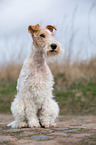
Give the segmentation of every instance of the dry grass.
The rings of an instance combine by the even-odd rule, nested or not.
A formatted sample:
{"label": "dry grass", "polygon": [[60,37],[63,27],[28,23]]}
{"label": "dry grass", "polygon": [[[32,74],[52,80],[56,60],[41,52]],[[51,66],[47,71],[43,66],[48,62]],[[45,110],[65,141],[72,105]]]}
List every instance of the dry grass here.
{"label": "dry grass", "polygon": [[78,61],[76,62],[72,65],[69,64],[69,63],[58,65],[59,64],[50,65],[50,67],[52,71],[53,74],[55,75],[60,73],[64,73],[66,77],[66,80],[73,80],[81,78],[92,77],[95,75],[96,75],[96,58],[92,58],[89,62],[86,61],[82,61],[80,64]]}
{"label": "dry grass", "polygon": [[[50,67],[52,71],[53,75],[57,75],[59,73],[64,73],[66,78],[64,79],[67,80],[74,80],[80,78],[92,77],[92,76],[96,75],[96,58],[91,59],[89,62],[84,61],[80,63],[77,62],[72,65],[71,65],[68,63],[59,65],[55,63],[54,64],[50,64]],[[14,64],[10,63],[5,67],[0,67],[0,79],[4,79],[15,80],[18,78],[22,65],[23,64]]]}
{"label": "dry grass", "polygon": [[14,64],[10,63],[5,67],[0,67],[0,79],[5,79],[12,80],[16,80],[18,78],[22,65],[23,64]]}

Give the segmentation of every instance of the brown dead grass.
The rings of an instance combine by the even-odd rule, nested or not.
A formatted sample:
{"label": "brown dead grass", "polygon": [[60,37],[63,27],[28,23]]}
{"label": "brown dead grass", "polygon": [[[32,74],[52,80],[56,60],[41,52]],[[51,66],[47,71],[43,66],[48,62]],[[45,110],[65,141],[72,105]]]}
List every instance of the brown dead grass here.
{"label": "brown dead grass", "polygon": [[4,79],[15,80],[18,78],[22,65],[23,64],[17,64],[13,63],[15,64],[10,63],[5,67],[0,67],[0,79]]}
{"label": "brown dead grass", "polygon": [[92,58],[89,62],[85,61],[82,61],[80,64],[78,61],[76,62],[72,65],[69,64],[69,63],[58,65],[59,64],[54,64],[50,65],[50,67],[52,71],[53,74],[55,75],[60,73],[62,73],[60,74],[65,73],[66,79],[67,80],[73,80],[81,78],[91,77],[95,75],[96,75],[96,58]]}
{"label": "brown dead grass", "polygon": [[[73,80],[84,77],[84,78],[87,77],[91,77],[95,75],[96,75],[96,58],[91,59],[89,62],[84,61],[80,63],[77,62],[72,65],[68,64],[70,63],[63,64],[59,64],[59,65],[55,63],[56,64],[51,64],[49,65],[52,71],[53,75],[58,75],[56,74],[62,73],[60,74],[64,73],[66,78],[65,80]],[[9,79],[16,80],[18,78],[22,65],[23,64],[14,64],[10,63],[5,67],[0,67],[0,79],[7,79],[11,80]]]}

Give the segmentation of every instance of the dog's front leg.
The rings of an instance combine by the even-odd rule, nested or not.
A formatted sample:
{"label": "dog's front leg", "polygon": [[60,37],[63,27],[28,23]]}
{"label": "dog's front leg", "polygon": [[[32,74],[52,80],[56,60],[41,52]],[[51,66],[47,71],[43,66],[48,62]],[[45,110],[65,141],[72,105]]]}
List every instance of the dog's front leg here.
{"label": "dog's front leg", "polygon": [[31,102],[28,98],[26,101],[26,110],[25,108],[26,118],[27,118],[29,127],[40,127],[39,121],[37,115],[37,108],[34,102],[34,101],[31,100]]}
{"label": "dog's front leg", "polygon": [[54,102],[56,101],[51,98],[50,98],[46,99],[46,100],[43,105],[42,108],[40,116],[40,121],[42,125],[42,126],[47,127],[55,127],[56,125],[56,123],[55,123],[57,116],[58,118],[59,112],[59,107],[57,103],[58,102]]}

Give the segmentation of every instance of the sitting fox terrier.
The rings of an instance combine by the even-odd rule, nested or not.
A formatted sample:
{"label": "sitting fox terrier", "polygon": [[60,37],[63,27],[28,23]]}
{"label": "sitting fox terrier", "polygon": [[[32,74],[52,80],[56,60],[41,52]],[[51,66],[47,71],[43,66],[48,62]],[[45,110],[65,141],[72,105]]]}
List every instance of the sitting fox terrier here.
{"label": "sitting fox terrier", "polygon": [[31,35],[33,39],[33,46],[30,53],[29,54],[25,60],[19,76],[19,78],[17,82],[17,94],[11,106],[11,110],[15,119],[16,120],[7,125],[13,128],[32,127],[53,127],[56,125],[55,123],[57,116],[58,118],[59,111],[59,107],[57,103],[53,98],[54,96],[52,95],[53,85],[54,83],[52,74],[47,64],[47,58],[51,60],[54,56],[58,55],[61,51],[60,44],[54,39],[53,34],[53,29],[57,30],[56,29],[56,27],[51,25],[47,25],[45,29],[41,29],[40,25],[38,24],[34,26],[30,25],[28,28],[28,30]]}

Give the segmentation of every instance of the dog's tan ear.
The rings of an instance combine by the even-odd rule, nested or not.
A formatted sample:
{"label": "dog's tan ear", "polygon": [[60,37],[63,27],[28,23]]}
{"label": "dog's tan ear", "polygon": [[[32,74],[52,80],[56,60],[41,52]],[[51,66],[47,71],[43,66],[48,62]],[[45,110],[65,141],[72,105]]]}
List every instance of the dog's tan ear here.
{"label": "dog's tan ear", "polygon": [[57,30],[55,26],[49,25],[47,25],[46,28],[52,32],[53,32],[53,29]]}
{"label": "dog's tan ear", "polygon": [[32,34],[33,36],[34,32],[38,31],[38,30],[42,27],[38,24],[34,26],[30,25],[28,27],[28,32]]}

